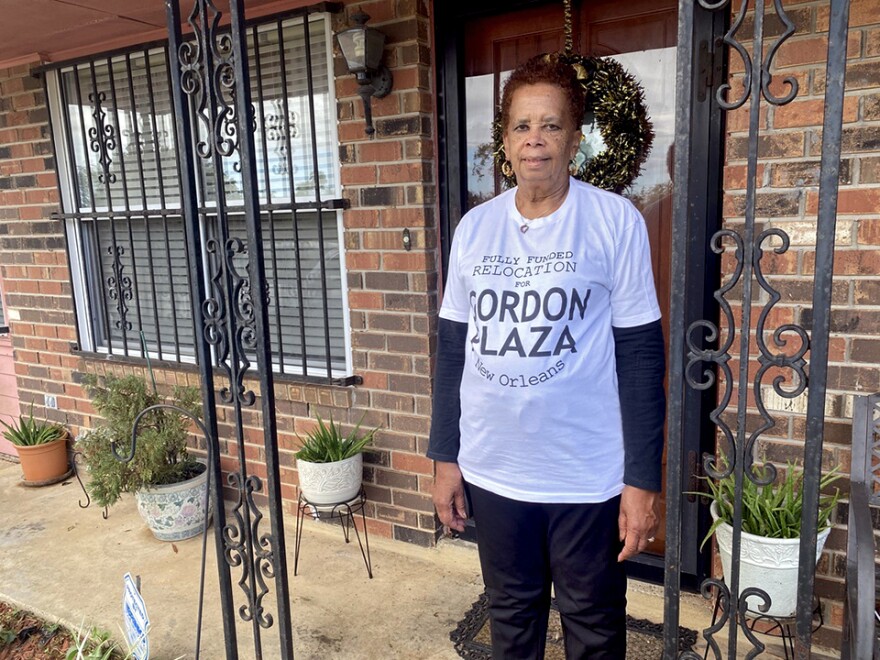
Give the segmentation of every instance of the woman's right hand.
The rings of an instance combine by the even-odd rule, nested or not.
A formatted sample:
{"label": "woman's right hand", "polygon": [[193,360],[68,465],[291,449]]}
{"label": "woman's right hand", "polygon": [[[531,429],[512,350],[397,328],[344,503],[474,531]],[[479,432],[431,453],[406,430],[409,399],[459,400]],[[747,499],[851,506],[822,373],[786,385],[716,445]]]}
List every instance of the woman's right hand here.
{"label": "woman's right hand", "polygon": [[464,532],[467,515],[463,479],[457,463],[451,462],[435,461],[435,475],[433,493],[433,501],[439,517],[442,523],[451,529],[460,532]]}

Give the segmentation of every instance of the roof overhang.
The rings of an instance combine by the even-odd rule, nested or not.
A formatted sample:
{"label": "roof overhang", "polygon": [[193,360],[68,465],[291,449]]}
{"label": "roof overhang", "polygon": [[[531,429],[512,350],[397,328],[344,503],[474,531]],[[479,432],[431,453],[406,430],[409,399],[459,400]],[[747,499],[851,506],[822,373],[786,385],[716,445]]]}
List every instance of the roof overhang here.
{"label": "roof overhang", "polygon": [[[167,38],[165,0],[0,0],[0,69],[29,63],[43,64],[58,62]],[[246,0],[247,19],[255,18],[316,4],[313,0]],[[188,17],[193,5],[193,0],[181,0],[181,16]],[[228,0],[215,0],[215,4],[225,17],[228,13]]]}

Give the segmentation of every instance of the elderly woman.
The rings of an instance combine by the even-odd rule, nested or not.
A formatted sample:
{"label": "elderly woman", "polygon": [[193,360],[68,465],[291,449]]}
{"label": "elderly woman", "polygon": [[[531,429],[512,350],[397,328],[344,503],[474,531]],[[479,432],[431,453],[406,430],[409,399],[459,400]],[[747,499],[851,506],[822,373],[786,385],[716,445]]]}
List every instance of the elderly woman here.
{"label": "elderly woman", "polygon": [[435,462],[434,502],[441,522],[453,530],[464,530],[467,492],[476,526],[483,577],[489,597],[494,658],[543,658],[552,584],[563,624],[567,658],[624,658],[626,578],[621,561],[644,550],[656,531],[663,437],[663,342],[644,220],[628,200],[569,177],[569,165],[579,146],[585,97],[571,67],[551,56],[532,58],[514,71],[503,90],[501,114],[505,152],[518,186],[471,210],[460,222],[452,246],[447,283],[440,316],[432,427],[428,454]]}

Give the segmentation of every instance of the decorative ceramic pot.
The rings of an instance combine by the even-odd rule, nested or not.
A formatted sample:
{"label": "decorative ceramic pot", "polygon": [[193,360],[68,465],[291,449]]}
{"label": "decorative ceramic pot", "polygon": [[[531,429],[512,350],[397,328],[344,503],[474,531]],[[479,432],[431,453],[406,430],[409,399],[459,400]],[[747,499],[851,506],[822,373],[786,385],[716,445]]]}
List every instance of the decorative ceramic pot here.
{"label": "decorative ceramic pot", "polygon": [[204,469],[201,474],[189,480],[173,484],[155,486],[137,491],[135,495],[140,514],[156,538],[165,541],[177,541],[197,536],[205,528],[206,514],[209,520],[213,509],[209,501],[207,513],[205,507],[208,471]]}
{"label": "decorative ceramic pot", "polygon": [[[747,588],[756,587],[766,592],[771,600],[769,610],[765,613],[758,610],[763,600],[755,595],[748,598],[748,609],[754,612],[779,618],[791,617],[796,613],[800,542],[800,538],[784,539],[761,537],[743,531],[741,536],[740,559],[740,593]],[[723,574],[728,577],[731,573],[731,561],[733,537],[733,529],[728,523],[722,523],[715,532],[722,563]],[[816,562],[820,558],[822,550],[830,532],[830,527],[818,533],[816,548]],[[717,503],[713,502],[710,509],[714,521],[718,519]]]}
{"label": "decorative ceramic pot", "polygon": [[67,445],[68,434],[50,443],[30,446],[15,446],[19,457],[25,484],[35,486],[55,483],[66,476],[69,472],[69,465]]}
{"label": "decorative ceramic pot", "polygon": [[363,455],[360,453],[341,461],[326,463],[314,463],[297,459],[300,490],[303,498],[312,504],[323,505],[347,502],[355,498],[361,490],[363,467]]}

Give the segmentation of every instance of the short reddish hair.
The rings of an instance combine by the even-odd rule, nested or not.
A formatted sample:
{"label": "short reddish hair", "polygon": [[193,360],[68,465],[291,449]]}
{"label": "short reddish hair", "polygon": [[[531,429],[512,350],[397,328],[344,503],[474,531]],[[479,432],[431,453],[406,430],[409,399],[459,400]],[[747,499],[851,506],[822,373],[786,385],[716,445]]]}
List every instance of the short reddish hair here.
{"label": "short reddish hair", "polygon": [[585,93],[573,67],[562,61],[554,54],[533,56],[514,70],[503,87],[501,105],[501,126],[503,131],[507,130],[510,119],[510,109],[514,93],[523,86],[545,83],[559,87],[563,92],[566,99],[567,111],[575,127],[579,128],[583,121],[585,101]]}

